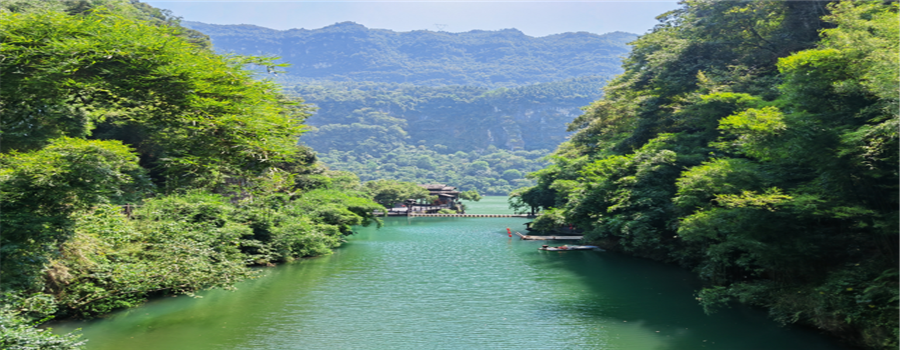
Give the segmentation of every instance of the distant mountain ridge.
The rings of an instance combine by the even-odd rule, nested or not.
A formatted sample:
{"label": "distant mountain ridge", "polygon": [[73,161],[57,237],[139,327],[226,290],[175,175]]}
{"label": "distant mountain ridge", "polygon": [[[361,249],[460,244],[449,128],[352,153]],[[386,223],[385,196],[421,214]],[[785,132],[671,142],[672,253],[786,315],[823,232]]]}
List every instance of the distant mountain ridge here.
{"label": "distant mountain ridge", "polygon": [[531,37],[514,28],[492,31],[475,30],[462,33],[437,32],[425,30],[403,32],[381,29],[371,29],[353,22],[344,22],[318,29],[276,30],[253,25],[221,25],[184,21],[181,25],[208,34],[216,51],[250,55],[276,55],[292,65],[286,69],[290,80],[370,81],[385,83],[407,83],[432,86],[447,85],[463,85],[493,87],[509,87],[549,82],[584,76],[610,76],[621,73],[620,61],[629,51],[627,43],[638,38],[635,34],[616,32],[600,35],[585,32],[565,33],[541,37]]}
{"label": "distant mountain ridge", "polygon": [[353,171],[364,180],[391,179],[422,183],[449,183],[464,190],[475,189],[487,194],[505,194],[516,188],[535,184],[523,176],[544,166],[542,158],[567,138],[566,124],[582,113],[580,108],[599,98],[606,81],[622,72],[621,59],[630,52],[629,44],[637,35],[619,32],[600,35],[583,32],[559,34],[535,38],[514,29],[492,31],[476,30],[463,33],[436,32],[425,30],[405,32],[369,28],[352,22],[344,22],[318,29],[276,30],[253,25],[217,25],[183,21],[182,25],[208,35],[216,52],[281,57],[282,62],[290,63],[286,74],[265,76],[282,84],[285,93],[299,96],[319,109],[305,122],[314,128],[300,138],[300,142],[313,148],[332,169]]}

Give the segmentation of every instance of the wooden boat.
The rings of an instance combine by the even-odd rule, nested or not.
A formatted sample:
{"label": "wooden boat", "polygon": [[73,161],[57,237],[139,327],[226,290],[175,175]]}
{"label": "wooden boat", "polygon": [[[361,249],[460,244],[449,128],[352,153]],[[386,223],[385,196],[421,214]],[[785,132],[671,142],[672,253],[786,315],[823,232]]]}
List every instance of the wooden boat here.
{"label": "wooden boat", "polygon": [[585,245],[569,246],[567,245],[555,247],[551,247],[544,245],[538,249],[540,250],[553,251],[558,251],[581,250],[596,250],[602,251],[604,250],[596,246]]}

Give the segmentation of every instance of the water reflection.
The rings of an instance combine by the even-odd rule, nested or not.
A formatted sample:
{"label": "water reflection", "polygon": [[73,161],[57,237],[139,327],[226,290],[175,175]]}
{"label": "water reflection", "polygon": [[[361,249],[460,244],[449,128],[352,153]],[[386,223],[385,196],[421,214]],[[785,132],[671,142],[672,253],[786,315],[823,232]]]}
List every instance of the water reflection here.
{"label": "water reflection", "polygon": [[506,227],[521,227],[526,220],[514,218],[389,218],[383,229],[365,228],[334,254],[263,270],[267,276],[240,284],[237,292],[213,291],[202,293],[203,299],[165,298],[136,309],[112,315],[108,319],[87,323],[69,323],[58,326],[59,331],[83,326],[91,349],[481,349],[774,349],[838,349],[824,338],[808,332],[779,328],[757,311],[738,307],[710,316],[704,315],[691,294],[700,286],[687,271],[645,260],[594,251],[548,252],[536,250],[541,243],[507,238]]}

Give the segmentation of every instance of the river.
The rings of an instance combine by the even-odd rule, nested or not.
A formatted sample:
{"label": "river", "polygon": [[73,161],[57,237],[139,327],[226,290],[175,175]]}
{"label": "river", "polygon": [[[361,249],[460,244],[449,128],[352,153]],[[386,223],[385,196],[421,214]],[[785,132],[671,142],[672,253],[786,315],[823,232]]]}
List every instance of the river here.
{"label": "river", "polygon": [[[843,349],[829,339],[807,329],[783,328],[766,318],[763,312],[738,305],[711,315],[704,314],[692,295],[702,285],[690,272],[668,265],[617,254],[592,251],[548,252],[536,250],[543,243],[507,237],[506,227],[520,232],[528,220],[517,218],[480,218],[392,217],[382,229],[362,228],[331,255],[263,269],[261,278],[239,283],[237,291],[214,290],[201,293],[202,299],[183,296],[156,299],[139,308],[118,312],[97,321],[55,323],[54,332],[65,332],[81,327],[89,349],[538,349],[726,349],[730,350],[753,349]],[[506,213],[504,197],[490,197],[469,206],[469,213]]]}

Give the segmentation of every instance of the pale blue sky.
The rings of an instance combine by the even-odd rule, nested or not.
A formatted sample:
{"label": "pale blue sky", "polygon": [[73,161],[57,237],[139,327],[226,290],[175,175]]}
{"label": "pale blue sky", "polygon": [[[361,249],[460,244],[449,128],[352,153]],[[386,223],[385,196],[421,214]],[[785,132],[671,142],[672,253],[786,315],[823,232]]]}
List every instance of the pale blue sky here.
{"label": "pale blue sky", "polygon": [[528,35],[537,37],[566,32],[582,31],[600,34],[616,31],[644,34],[657,23],[655,16],[679,7],[676,1],[607,1],[603,0],[583,1],[428,1],[326,1],[198,0],[150,0],[145,2],[155,7],[168,9],[185,20],[217,24],[252,24],[280,30],[295,28],[315,29],[345,21],[353,21],[370,28],[387,29],[396,31],[429,30],[435,31],[439,29],[450,32],[463,32],[476,29],[489,30],[516,28]]}

